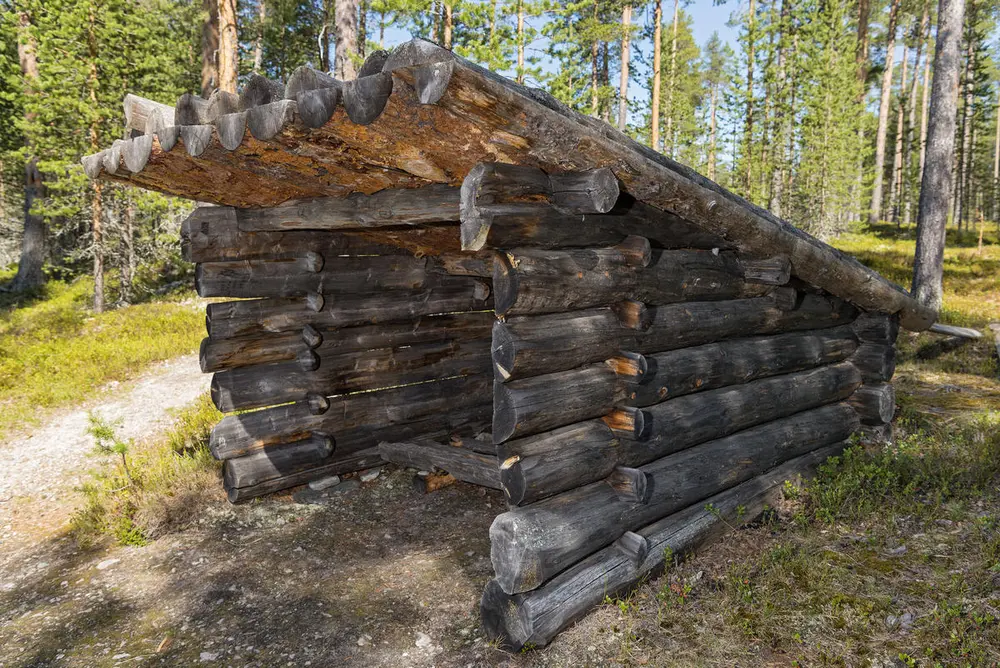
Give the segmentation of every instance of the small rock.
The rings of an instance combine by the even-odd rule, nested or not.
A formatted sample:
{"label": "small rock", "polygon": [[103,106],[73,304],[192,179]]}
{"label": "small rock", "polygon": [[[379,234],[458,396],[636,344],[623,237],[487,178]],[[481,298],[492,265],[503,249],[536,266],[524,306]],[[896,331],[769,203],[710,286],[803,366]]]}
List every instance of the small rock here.
{"label": "small rock", "polygon": [[912,626],[914,619],[914,615],[910,612],[905,612],[899,619],[900,626],[905,630],[909,630]]}
{"label": "small rock", "polygon": [[417,647],[422,648],[426,648],[432,645],[432,641],[430,636],[422,632],[416,632],[416,639],[415,643]]}
{"label": "small rock", "polygon": [[897,547],[889,550],[888,549],[887,554],[891,556],[899,556],[907,552],[907,548],[904,544]]}
{"label": "small rock", "polygon": [[350,492],[360,488],[361,483],[356,479],[345,480],[335,487],[331,488],[330,492],[341,493]]}
{"label": "small rock", "polygon": [[118,661],[123,659],[130,658],[130,654],[126,653],[122,653],[112,656],[112,660]]}
{"label": "small rock", "polygon": [[112,559],[107,559],[100,562],[96,565],[97,570],[104,570],[120,562],[120,559],[116,558],[110,558]]}
{"label": "small rock", "polygon": [[370,635],[365,634],[359,637],[357,641],[357,645],[362,647],[366,646],[370,644],[372,639]]}
{"label": "small rock", "polygon": [[306,487],[308,488],[300,490],[292,495],[293,502],[300,504],[319,505],[324,503],[327,498],[325,493]]}
{"label": "small rock", "polygon": [[341,481],[340,477],[336,475],[328,476],[309,482],[308,485],[309,489],[316,491],[322,491],[331,487],[338,485]]}
{"label": "small rock", "polygon": [[950,520],[946,519],[938,519],[934,521],[937,525],[948,527],[953,526],[954,522]]}
{"label": "small rock", "polygon": [[380,474],[381,470],[380,468],[373,468],[361,472],[359,476],[361,482],[370,482],[378,478]]}
{"label": "small rock", "polygon": [[218,653],[210,652],[201,652],[199,656],[201,662],[208,662],[215,661],[218,657]]}

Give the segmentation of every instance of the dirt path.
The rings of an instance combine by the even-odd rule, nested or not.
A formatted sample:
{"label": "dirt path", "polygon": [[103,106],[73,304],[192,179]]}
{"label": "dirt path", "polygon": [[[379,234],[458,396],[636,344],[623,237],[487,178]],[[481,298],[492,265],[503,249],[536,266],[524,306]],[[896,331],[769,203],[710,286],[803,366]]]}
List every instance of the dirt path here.
{"label": "dirt path", "polygon": [[93,439],[86,434],[89,412],[93,411],[111,422],[120,422],[119,433],[125,438],[142,438],[156,433],[171,423],[173,411],[190,403],[208,389],[211,377],[200,372],[197,356],[183,356],[153,366],[138,378],[123,385],[124,392],[112,386],[96,398],[74,409],[57,413],[43,425],[0,446],[0,540],[6,557],[13,547],[31,543],[61,530],[75,505],[76,495],[74,490],[87,470],[99,464],[87,454],[93,449]]}

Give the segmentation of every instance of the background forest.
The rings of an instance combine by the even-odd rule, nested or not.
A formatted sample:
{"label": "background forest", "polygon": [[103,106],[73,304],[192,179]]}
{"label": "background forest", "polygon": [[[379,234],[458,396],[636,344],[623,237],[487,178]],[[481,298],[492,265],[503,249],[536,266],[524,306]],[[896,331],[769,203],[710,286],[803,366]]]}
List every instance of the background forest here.
{"label": "background forest", "polygon": [[[150,193],[86,179],[78,160],[120,138],[124,122],[121,102],[127,91],[170,104],[185,91],[207,95],[257,71],[280,81],[304,63],[351,79],[365,54],[415,36],[431,39],[482,65],[547,91],[578,111],[605,119],[634,137],[822,238],[839,234],[858,224],[887,220],[903,227],[915,221],[924,160],[937,5],[929,0],[746,0],[712,5],[666,0],[629,4],[613,0],[0,0],[0,267],[22,261],[14,288],[31,288],[53,275],[95,274],[97,309],[107,300],[126,304],[184,269],[175,257],[177,224],[191,204]],[[1000,220],[1000,74],[997,32],[1000,1],[968,0],[965,11],[951,209],[952,225],[975,231]],[[724,24],[725,39],[716,33],[698,43],[694,20]]]}

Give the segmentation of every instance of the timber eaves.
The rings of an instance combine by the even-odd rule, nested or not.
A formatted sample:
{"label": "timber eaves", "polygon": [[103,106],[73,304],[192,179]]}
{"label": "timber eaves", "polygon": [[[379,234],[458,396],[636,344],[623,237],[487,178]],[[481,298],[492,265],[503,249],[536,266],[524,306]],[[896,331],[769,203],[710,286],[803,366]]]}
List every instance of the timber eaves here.
{"label": "timber eaves", "polygon": [[938,314],[868,267],[684,166],[636,142],[604,122],[574,112],[544,92],[516,84],[425,40],[412,40],[389,53],[378,51],[369,57],[356,80],[343,82],[304,66],[294,71],[285,87],[254,74],[240,94],[218,92],[207,100],[187,94],[172,107],[128,95],[125,101],[129,138],[115,142],[111,147],[81,160],[90,178],[106,178],[191,199],[244,208],[272,207],[288,200],[370,194],[389,188],[413,188],[440,182],[458,187],[478,163],[495,162],[538,167],[549,174],[609,167],[627,193],[646,204],[671,212],[722,238],[747,256],[787,256],[797,277],[869,311],[899,313],[901,326],[920,331],[932,326]]}

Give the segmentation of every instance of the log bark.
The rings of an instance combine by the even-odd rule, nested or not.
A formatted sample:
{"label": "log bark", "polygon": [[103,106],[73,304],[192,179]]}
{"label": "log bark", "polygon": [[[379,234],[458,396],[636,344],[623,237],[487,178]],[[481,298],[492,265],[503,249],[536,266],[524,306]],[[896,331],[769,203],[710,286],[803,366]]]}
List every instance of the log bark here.
{"label": "log bark", "polygon": [[480,454],[464,448],[446,445],[425,439],[406,442],[380,443],[378,449],[384,460],[404,466],[431,471],[436,470],[445,471],[458,480],[495,489],[500,489],[498,465],[495,456]]}
{"label": "log bark", "polygon": [[498,163],[479,163],[465,176],[461,189],[462,250],[483,250],[494,216],[543,216],[553,209],[565,214],[584,214],[605,213],[613,208],[619,196],[619,183],[610,169],[595,169],[580,173],[548,174],[539,169],[522,165]]}
{"label": "log bark", "polygon": [[347,296],[321,295],[313,292],[305,298],[275,299],[262,299],[212,303],[207,306],[207,325],[209,336],[215,340],[264,332],[274,333],[301,330],[307,323],[320,329],[327,329],[411,321],[415,318],[437,314],[487,310],[492,304],[488,287],[476,280],[442,277],[435,279],[435,285],[419,290],[397,290],[381,292],[375,297],[369,295]]}
{"label": "log bark", "polygon": [[373,294],[386,289],[415,289],[428,286],[434,282],[436,276],[428,271],[428,260],[421,258],[401,256],[344,257],[329,258],[319,270],[310,270],[312,266],[298,266],[295,260],[247,260],[240,262],[201,262],[196,269],[195,283],[199,296],[240,298],[267,297],[290,297],[303,296],[311,292],[339,295]]}
{"label": "log bark", "polygon": [[605,600],[657,575],[665,566],[665,555],[679,558],[691,553],[734,527],[751,522],[768,506],[774,505],[779,498],[784,481],[808,474],[815,466],[842,451],[843,445],[837,444],[797,457],[776,468],[728,490],[650,524],[635,533],[627,532],[614,544],[595,553],[534,591],[512,595],[507,595],[495,580],[488,583],[482,599],[481,608],[484,630],[491,639],[499,639],[501,648],[515,652],[526,647],[545,646],[555,635]]}
{"label": "log bark", "polygon": [[497,256],[493,277],[496,312],[501,315],[558,312],[607,305],[625,300],[633,300],[654,305],[700,300],[721,300],[762,295],[768,291],[765,286],[748,283],[744,278],[744,268],[733,254],[691,250],[658,250],[647,267],[628,262],[614,248],[571,251],[546,251],[517,249]]}
{"label": "log bark", "polygon": [[[623,192],[613,208],[607,214],[567,214],[551,208],[526,213],[495,215],[491,217],[481,247],[485,249],[538,248],[578,248],[611,246],[619,243],[629,236],[643,236],[648,238],[654,247],[664,249],[728,249],[732,246],[720,237],[707,232],[674,215],[646,205]],[[478,231],[481,222],[476,221],[475,226]],[[466,235],[480,232],[462,232]],[[463,229],[470,226],[463,223]]]}
{"label": "log bark", "polygon": [[313,480],[332,475],[339,475],[373,467],[384,463],[375,447],[342,457],[338,454],[329,458],[327,462],[264,481],[255,485],[240,488],[234,487],[226,487],[227,497],[231,503],[237,503],[307,483]]}
{"label": "log bark", "polygon": [[687,348],[646,356],[646,373],[641,382],[629,388],[630,392],[625,400],[628,405],[644,407],[678,396],[746,382],[761,378],[800,371],[842,361],[851,355],[858,346],[849,325],[834,328],[732,340]]}
{"label": "log bark", "polygon": [[505,463],[501,468],[501,481],[512,505],[524,505],[603,478],[619,465],[637,467],[712,439],[717,439],[768,421],[775,420],[849,397],[862,382],[858,373],[850,364],[843,363],[810,371],[754,381],[746,384],[679,397],[656,405],[643,411],[647,436],[643,439],[619,438],[600,421],[592,421],[504,443],[498,447],[498,457]]}
{"label": "log bark", "polygon": [[359,229],[403,225],[416,225],[459,220],[459,188],[440,184],[433,184],[422,188],[387,189],[370,195],[355,193],[345,198],[320,198],[288,202],[271,208],[248,209],[235,209],[239,227],[243,231],[321,230]]}
{"label": "log bark", "polygon": [[455,378],[388,389],[326,398],[327,409],[317,412],[307,401],[224,417],[212,430],[209,447],[214,457],[221,460],[244,456],[268,446],[309,437],[315,431],[333,436],[338,454],[376,447],[380,441],[396,442],[432,434],[448,437],[453,433],[472,436],[489,429],[492,413],[489,379],[480,376]]}
{"label": "log bark", "polygon": [[895,412],[895,389],[890,383],[866,383],[857,389],[847,401],[857,412],[863,424],[868,425],[878,425],[892,422]]}
{"label": "log bark", "polygon": [[311,393],[330,395],[397,386],[453,376],[489,373],[489,341],[482,339],[467,341],[445,341],[421,344],[400,348],[383,348],[332,355],[321,359],[316,370],[306,370],[297,362],[284,362],[226,370],[216,373],[211,383],[211,396],[218,409],[224,412],[254,408],[301,400]]}
{"label": "log bark", "polygon": [[895,347],[891,345],[872,343],[862,343],[849,360],[861,373],[862,377],[866,383],[875,382],[888,382],[894,374],[896,363],[896,352]]}
{"label": "log bark", "polygon": [[525,507],[513,509],[497,517],[490,529],[492,561],[499,585],[505,593],[512,594],[535,589],[581,559],[612,543],[625,531],[634,530],[750,479],[784,462],[820,448],[844,441],[858,427],[858,419],[852,408],[844,404],[833,404],[762,425],[659,460],[641,468],[652,478],[653,488],[648,504],[636,504],[619,499],[615,491],[602,480]]}
{"label": "log bark", "polygon": [[223,467],[224,484],[227,489],[252,486],[270,480],[312,468],[328,459],[334,451],[333,438],[319,433],[314,433],[308,438],[292,443],[274,446],[243,457],[227,460]]}

